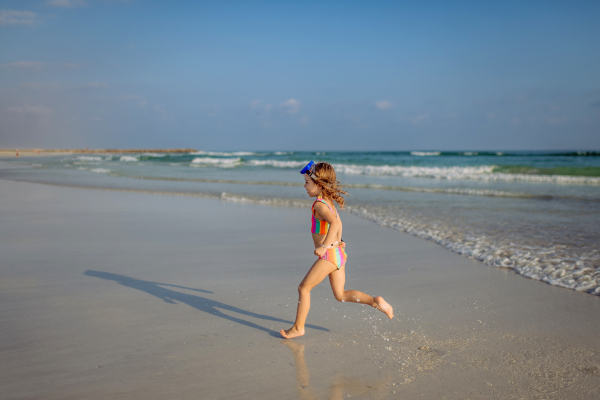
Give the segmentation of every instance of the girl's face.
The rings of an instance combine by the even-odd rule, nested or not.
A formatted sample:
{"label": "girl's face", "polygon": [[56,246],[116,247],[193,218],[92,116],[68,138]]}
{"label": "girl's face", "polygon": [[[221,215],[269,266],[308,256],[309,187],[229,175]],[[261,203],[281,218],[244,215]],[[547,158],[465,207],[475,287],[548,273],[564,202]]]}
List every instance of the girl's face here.
{"label": "girl's face", "polygon": [[303,175],[305,182],[304,186],[306,190],[309,197],[315,197],[321,195],[322,195],[322,191],[316,183],[306,174]]}

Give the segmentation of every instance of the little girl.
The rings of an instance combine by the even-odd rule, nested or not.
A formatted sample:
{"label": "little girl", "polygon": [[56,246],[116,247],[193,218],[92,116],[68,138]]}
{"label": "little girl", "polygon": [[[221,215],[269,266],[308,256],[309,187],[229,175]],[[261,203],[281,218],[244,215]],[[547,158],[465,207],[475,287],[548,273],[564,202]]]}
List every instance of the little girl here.
{"label": "little girl", "polygon": [[333,168],[330,164],[323,162],[315,164],[312,160],[301,172],[305,181],[304,187],[310,197],[317,197],[312,207],[312,225],[311,230],[315,248],[314,255],[319,258],[312,266],[298,287],[299,297],[296,319],[294,325],[289,329],[280,331],[281,335],[288,339],[304,335],[304,329],[306,318],[310,308],[310,291],[328,276],[336,300],[370,305],[385,313],[389,318],[393,319],[393,308],[381,297],[373,297],[356,290],[344,291],[345,277],[345,264],[347,257],[345,250],[345,245],[341,238],[342,234],[342,223],[332,201],[337,202],[343,210],[345,201],[341,194],[349,194],[342,190]]}

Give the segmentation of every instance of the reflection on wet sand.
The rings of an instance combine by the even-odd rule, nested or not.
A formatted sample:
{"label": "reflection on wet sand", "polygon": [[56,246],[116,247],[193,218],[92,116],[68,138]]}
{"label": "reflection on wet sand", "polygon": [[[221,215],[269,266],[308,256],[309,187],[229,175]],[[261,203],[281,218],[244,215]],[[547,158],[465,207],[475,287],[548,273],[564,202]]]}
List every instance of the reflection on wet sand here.
{"label": "reflection on wet sand", "polygon": [[[370,382],[365,382],[359,379],[340,376],[336,374],[333,378],[326,397],[329,400],[340,400],[346,397],[344,395],[371,397],[376,394],[382,395],[386,390],[389,384],[389,379],[384,378]],[[296,385],[299,399],[305,400],[312,399],[320,399],[319,390],[310,386],[309,380],[310,378],[304,355],[304,345],[295,342],[291,340],[285,340],[280,343],[285,345],[291,350],[294,357],[296,370]]]}

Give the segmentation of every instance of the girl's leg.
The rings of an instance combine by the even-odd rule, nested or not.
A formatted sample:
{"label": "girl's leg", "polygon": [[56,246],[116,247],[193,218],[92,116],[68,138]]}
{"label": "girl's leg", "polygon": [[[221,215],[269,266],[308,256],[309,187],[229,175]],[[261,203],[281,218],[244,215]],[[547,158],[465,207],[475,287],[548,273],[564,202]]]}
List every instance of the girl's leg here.
{"label": "girl's leg", "polygon": [[378,309],[386,314],[391,320],[393,317],[393,308],[380,296],[373,298],[372,296],[356,290],[344,291],[345,279],[345,263],[340,269],[333,272],[329,275],[329,278],[333,293],[336,300],[344,302],[350,302],[369,305]]}
{"label": "girl's leg", "polygon": [[286,339],[304,335],[305,331],[304,330],[305,321],[310,308],[310,291],[322,281],[329,274],[336,270],[336,267],[331,262],[320,259],[315,262],[298,287],[299,297],[296,319],[295,323],[292,328],[280,331],[281,335]]}

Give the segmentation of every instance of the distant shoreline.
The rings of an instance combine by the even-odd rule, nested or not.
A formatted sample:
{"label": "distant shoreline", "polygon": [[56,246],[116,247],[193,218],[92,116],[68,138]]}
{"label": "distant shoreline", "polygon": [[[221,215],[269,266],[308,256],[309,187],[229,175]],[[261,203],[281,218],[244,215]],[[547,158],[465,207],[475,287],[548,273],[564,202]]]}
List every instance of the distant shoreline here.
{"label": "distant shoreline", "polygon": [[0,149],[0,157],[15,157],[18,151],[19,156],[57,155],[72,154],[78,153],[79,154],[89,154],[140,153],[193,153],[199,150],[189,148],[171,149],[89,149],[85,148],[83,149]]}

